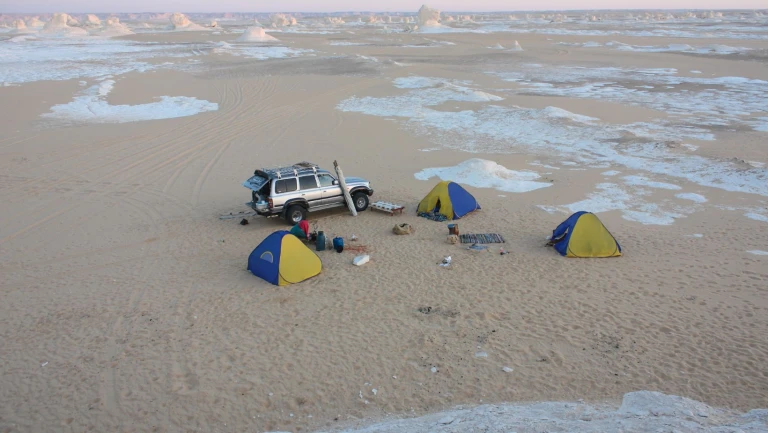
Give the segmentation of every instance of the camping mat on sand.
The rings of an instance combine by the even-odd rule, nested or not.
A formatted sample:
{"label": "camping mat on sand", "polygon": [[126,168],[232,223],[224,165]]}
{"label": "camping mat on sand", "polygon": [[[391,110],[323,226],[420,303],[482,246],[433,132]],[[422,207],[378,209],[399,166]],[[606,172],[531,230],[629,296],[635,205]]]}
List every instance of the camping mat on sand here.
{"label": "camping mat on sand", "polygon": [[490,233],[488,234],[461,234],[460,239],[461,243],[485,244],[492,243],[505,243],[504,238],[500,234]]}
{"label": "camping mat on sand", "polygon": [[422,213],[418,213],[418,216],[429,219],[434,221],[443,222],[448,220],[446,216],[439,214],[431,213],[420,212]]}

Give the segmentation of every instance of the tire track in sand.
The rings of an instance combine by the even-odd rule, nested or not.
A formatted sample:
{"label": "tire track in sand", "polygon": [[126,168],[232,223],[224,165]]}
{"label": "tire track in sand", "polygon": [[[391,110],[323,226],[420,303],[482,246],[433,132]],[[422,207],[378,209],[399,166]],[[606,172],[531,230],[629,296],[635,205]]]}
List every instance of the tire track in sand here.
{"label": "tire track in sand", "polygon": [[[177,136],[169,143],[159,144],[133,154],[119,158],[108,163],[115,164],[139,154],[149,152],[149,154],[138,160],[117,170],[105,174],[92,181],[87,185],[80,188],[74,189],[64,196],[59,196],[59,198],[71,197],[95,186],[107,179],[113,179],[126,172],[142,165],[148,161],[162,159],[163,154],[174,151],[178,147],[184,146],[186,137],[193,133],[203,130],[210,130],[209,125],[217,122],[219,116],[213,115],[207,121],[200,123],[191,131],[186,134]],[[17,230],[0,239],[1,245],[28,232],[81,205],[77,203],[64,207]],[[143,176],[147,172],[155,169],[153,167],[131,175],[121,182],[112,182],[109,187],[93,196],[100,197],[113,193],[123,184],[133,179]],[[44,209],[50,204],[43,204],[37,209],[24,213],[34,214],[40,210]],[[101,165],[89,169],[86,173],[105,166]],[[44,181],[34,180],[38,183],[44,183]],[[80,177],[84,173],[78,173]]]}
{"label": "tire track in sand", "polygon": [[[107,327],[106,349],[104,353],[104,359],[105,367],[100,371],[99,392],[100,400],[104,405],[107,412],[115,419],[121,420],[128,419],[123,408],[121,390],[118,372],[121,356],[132,339],[134,329],[141,317],[138,308],[146,294],[148,287],[145,281],[154,274],[159,265],[159,260],[147,260],[147,258],[159,256],[161,252],[157,244],[145,240],[142,254],[134,266],[135,272],[131,286],[131,292],[125,306],[117,305],[113,312],[114,318]],[[163,215],[152,206],[143,201],[126,196],[121,199],[121,203],[136,209],[146,222],[153,227],[164,219]],[[122,424],[117,427],[122,429]],[[129,388],[128,394],[132,393]]]}
{"label": "tire track in sand", "polygon": [[[210,174],[236,138],[243,135],[243,133],[224,138],[224,143],[218,150],[212,159],[206,165],[198,176],[193,188],[193,198],[195,205],[198,205],[202,189]],[[271,77],[261,81],[264,83],[257,91],[248,93],[254,93],[254,99],[261,101],[253,115],[256,116],[267,110],[271,100],[276,97],[277,80]],[[236,117],[235,121],[239,124],[241,119],[249,116],[249,110],[244,110]],[[243,100],[242,84],[238,79],[239,91],[239,97]]]}
{"label": "tire track in sand", "polygon": [[[280,133],[264,146],[262,150],[273,149],[276,144],[289,130],[290,125],[300,121],[307,115],[308,107],[313,107],[322,104],[328,95],[359,86],[353,83],[339,87],[335,87],[301,100],[276,108],[271,107],[268,103],[278,93],[272,92],[268,98],[259,97],[261,92],[256,92],[255,98],[266,103],[260,105],[270,109],[267,115],[257,117],[258,121],[254,122],[248,115],[248,126],[240,129],[241,133],[230,135],[230,139],[223,145],[205,167],[198,177],[193,191],[194,203],[198,204],[203,187],[209,175],[227,151],[233,140],[250,131],[262,129],[279,129]],[[336,120],[334,130],[342,125],[343,117],[335,114]],[[243,112],[237,118],[237,124],[241,124],[240,119],[247,116],[248,112]],[[267,111],[267,108],[261,108],[256,114]],[[296,113],[301,113],[297,118]],[[236,131],[237,127],[232,129]]]}

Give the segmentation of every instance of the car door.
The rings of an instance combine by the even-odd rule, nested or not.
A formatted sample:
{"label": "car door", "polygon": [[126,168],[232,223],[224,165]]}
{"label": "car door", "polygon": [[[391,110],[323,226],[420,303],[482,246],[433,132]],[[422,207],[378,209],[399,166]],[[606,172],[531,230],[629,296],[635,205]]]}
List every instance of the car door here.
{"label": "car door", "polygon": [[322,173],[317,175],[321,191],[322,191],[322,204],[326,206],[336,204],[343,200],[341,190],[338,184],[334,184],[335,178],[331,175],[326,173]]}
{"label": "car door", "polygon": [[274,193],[273,197],[274,209],[278,211],[282,210],[287,200],[294,197],[298,188],[298,183],[296,177],[290,177],[290,178],[274,180]]}
{"label": "car door", "polygon": [[298,177],[299,183],[299,188],[301,197],[307,200],[310,208],[320,206],[322,203],[322,190],[318,186],[317,180],[315,175],[311,174]]}

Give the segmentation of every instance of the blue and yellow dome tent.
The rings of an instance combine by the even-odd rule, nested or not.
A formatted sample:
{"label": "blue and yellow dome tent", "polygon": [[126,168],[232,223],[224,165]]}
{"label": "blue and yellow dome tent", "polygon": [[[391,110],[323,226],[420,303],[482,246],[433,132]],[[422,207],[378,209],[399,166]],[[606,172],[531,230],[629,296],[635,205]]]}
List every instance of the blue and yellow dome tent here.
{"label": "blue and yellow dome tent", "polygon": [[619,244],[595,214],[589,212],[581,211],[573,214],[554,230],[550,242],[561,255],[568,257],[586,257],[597,258],[622,256],[622,252]]}
{"label": "blue and yellow dome tent", "polygon": [[461,186],[455,182],[443,181],[436,185],[424,199],[420,203],[417,210],[418,213],[431,213],[440,214],[444,216],[449,220],[459,219],[469,213],[481,208],[475,198]]}
{"label": "blue and yellow dome tent", "polygon": [[248,261],[248,270],[257,276],[275,285],[282,286],[301,282],[319,274],[322,269],[322,264],[318,256],[293,235],[284,230],[274,232],[262,241],[250,255]]}

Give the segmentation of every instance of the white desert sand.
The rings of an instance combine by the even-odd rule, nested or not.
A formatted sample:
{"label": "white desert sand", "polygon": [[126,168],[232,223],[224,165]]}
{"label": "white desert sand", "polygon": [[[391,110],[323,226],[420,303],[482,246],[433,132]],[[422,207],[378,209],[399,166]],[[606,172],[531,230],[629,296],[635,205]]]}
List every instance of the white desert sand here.
{"label": "white desert sand", "polygon": [[[378,24],[333,28],[318,16],[280,35],[282,46],[224,45],[208,33],[166,32],[131,35],[122,38],[40,39],[0,43],[0,151],[0,335],[3,373],[0,377],[0,431],[355,431],[620,431],[765,432],[768,403],[768,356],[766,123],[764,111],[768,73],[761,55],[767,28],[750,13],[727,14],[715,35],[711,21],[697,18],[682,23],[624,22],[624,13],[601,12],[603,22],[589,23],[572,14],[562,25],[541,21],[539,12],[516,30],[500,15],[475,22],[478,31],[435,35],[388,33]],[[243,211],[252,194],[240,184],[260,166],[308,159],[330,168],[337,158],[346,175],[369,178],[376,193],[370,198],[405,205],[402,217],[367,210],[352,218],[342,209],[309,214],[312,225],[367,250],[370,262],[354,267],[355,250],[319,252],[324,272],[302,284],[276,288],[245,271],[247,256],[270,233],[290,227],[281,220],[253,217],[247,226],[219,215]],[[418,201],[444,177],[461,181],[483,209],[457,221],[462,233],[500,233],[507,241],[481,252],[446,243],[447,226],[415,216]],[[624,257],[602,260],[565,259],[543,244],[572,210],[594,210],[622,245]],[[635,47],[722,46],[751,48],[730,54],[617,50],[612,40]],[[167,26],[169,15],[158,21],[145,14],[124,22]],[[416,231],[405,237],[391,234],[395,223],[409,223]],[[509,52],[515,38],[527,50]],[[500,41],[508,50],[487,50]],[[306,29],[334,32],[300,34]],[[450,267],[437,265],[451,255]]]}
{"label": "white desert sand", "polygon": [[218,110],[218,104],[187,97],[161,97],[160,100],[144,104],[126,105],[110,105],[106,99],[116,83],[112,80],[106,80],[85,90],[82,95],[75,97],[73,101],[51,107],[51,112],[42,114],[43,118],[75,123],[122,123],[182,117],[190,116],[204,112]]}
{"label": "white desert sand", "polygon": [[276,42],[279,40],[272,36],[267,34],[262,27],[258,26],[251,26],[246,29],[243,34],[236,39],[237,42]]}
{"label": "white desert sand", "polygon": [[481,188],[492,188],[500,191],[522,193],[552,186],[551,182],[544,179],[537,173],[533,171],[520,171],[510,170],[494,162],[477,158],[474,158],[463,162],[453,167],[427,168],[415,174],[417,179],[426,181],[436,177],[441,180],[453,181],[465,185]]}

